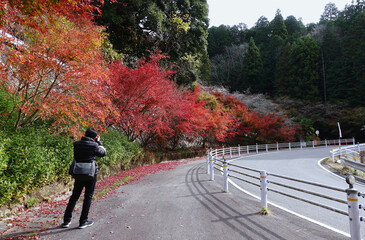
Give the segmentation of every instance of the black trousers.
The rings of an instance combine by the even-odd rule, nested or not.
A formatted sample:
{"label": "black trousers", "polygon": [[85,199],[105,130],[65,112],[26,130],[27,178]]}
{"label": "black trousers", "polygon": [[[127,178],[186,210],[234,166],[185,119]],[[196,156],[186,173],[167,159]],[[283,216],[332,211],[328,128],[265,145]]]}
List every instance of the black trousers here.
{"label": "black trousers", "polygon": [[74,186],[71,198],[69,200],[64,216],[64,222],[68,222],[71,221],[72,215],[72,213],[77,202],[81,194],[84,187],[85,187],[84,199],[82,209],[81,215],[79,220],[80,224],[88,220],[88,216],[92,200],[96,183],[97,176],[95,176],[93,180],[85,181],[75,180]]}

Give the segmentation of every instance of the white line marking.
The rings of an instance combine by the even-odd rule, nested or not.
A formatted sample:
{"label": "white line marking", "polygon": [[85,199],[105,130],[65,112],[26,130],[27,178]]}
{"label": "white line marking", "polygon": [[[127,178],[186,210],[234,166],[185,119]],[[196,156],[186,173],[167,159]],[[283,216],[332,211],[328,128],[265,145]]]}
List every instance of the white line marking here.
{"label": "white line marking", "polygon": [[[269,201],[268,200],[268,204],[283,210],[289,213],[301,218],[309,221],[316,224],[326,228],[333,231],[341,234],[347,237],[351,237],[352,236],[348,233],[342,231],[330,226],[315,220],[295,212],[276,204]],[[241,191],[259,200],[261,198],[245,190],[239,186],[230,179],[228,181],[235,187]]]}

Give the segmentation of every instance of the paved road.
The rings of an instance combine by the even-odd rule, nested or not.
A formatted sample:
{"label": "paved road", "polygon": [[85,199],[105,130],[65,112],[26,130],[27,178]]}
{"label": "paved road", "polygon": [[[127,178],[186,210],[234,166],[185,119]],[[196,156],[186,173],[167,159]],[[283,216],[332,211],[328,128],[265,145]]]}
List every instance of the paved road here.
{"label": "paved road", "polygon": [[[209,181],[209,176],[205,172],[205,160],[187,162],[173,170],[160,172],[143,178],[139,181],[120,187],[115,194],[109,196],[105,199],[93,203],[91,214],[94,218],[95,223],[92,227],[81,230],[77,228],[77,220],[73,222],[70,229],[55,228],[41,234],[41,239],[118,239],[135,240],[158,239],[184,240],[241,239],[250,239],[254,240],[261,239],[270,240],[281,239],[349,239],[342,235],[288,213],[278,208],[272,207],[270,216],[259,215],[260,205],[258,200],[232,187],[230,193],[222,193],[222,176],[216,175],[216,181]],[[78,213],[73,219],[78,219]]]}
{"label": "paved road", "polygon": [[[314,149],[306,149],[300,150],[272,152],[254,155],[244,156],[237,160],[231,161],[231,163],[259,170],[265,170],[269,172],[291,177],[296,178],[344,189],[349,188],[344,179],[325,170],[318,165],[319,160],[329,156],[329,148],[318,148]],[[273,192],[268,192],[268,201],[278,205],[302,215],[336,230],[349,234],[349,221],[348,217],[307,203],[283,196]],[[338,209],[348,212],[347,204],[339,203],[295,191],[269,184],[269,187],[287,193]],[[333,191],[306,185],[276,178],[268,176],[268,180],[274,181],[283,183],[330,196],[346,201],[346,193]],[[237,184],[245,190],[257,196],[260,196],[259,188],[234,179],[231,179]],[[365,186],[356,183],[355,187],[361,192],[365,192]],[[250,174],[260,176],[257,173],[251,172]],[[360,199],[360,203],[364,204],[363,199]],[[365,236],[365,231],[362,231],[362,235]],[[360,214],[365,215],[361,210]],[[257,180],[252,181],[259,183]]]}

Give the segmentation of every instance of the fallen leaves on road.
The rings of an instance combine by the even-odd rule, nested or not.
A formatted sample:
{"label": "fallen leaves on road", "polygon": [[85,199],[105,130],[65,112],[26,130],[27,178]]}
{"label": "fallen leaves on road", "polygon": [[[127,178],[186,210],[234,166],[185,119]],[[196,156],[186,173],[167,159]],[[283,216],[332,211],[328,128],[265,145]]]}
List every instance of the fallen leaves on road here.
{"label": "fallen leaves on road", "polygon": [[[40,237],[39,233],[45,231],[51,227],[53,227],[58,224],[61,224],[60,219],[62,219],[71,191],[54,197],[47,201],[43,201],[39,203],[34,207],[30,209],[23,208],[17,215],[2,219],[6,226],[6,229],[0,231],[0,236],[7,240],[18,239],[37,239]],[[199,160],[203,158],[195,158],[186,160],[165,162],[157,164],[144,166],[120,173],[97,182],[94,195],[100,200],[106,198],[108,195],[113,194],[118,187],[131,182],[136,181],[149,174],[153,174],[161,171],[173,169],[180,165],[193,160]],[[128,230],[132,228],[127,225]]]}

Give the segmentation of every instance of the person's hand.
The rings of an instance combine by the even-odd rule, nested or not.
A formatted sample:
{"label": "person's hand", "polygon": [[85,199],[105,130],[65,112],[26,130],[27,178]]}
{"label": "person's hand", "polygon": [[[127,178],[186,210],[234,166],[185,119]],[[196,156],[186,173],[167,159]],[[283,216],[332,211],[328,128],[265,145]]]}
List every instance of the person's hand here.
{"label": "person's hand", "polygon": [[98,134],[95,139],[95,141],[99,142],[100,140],[100,136]]}

